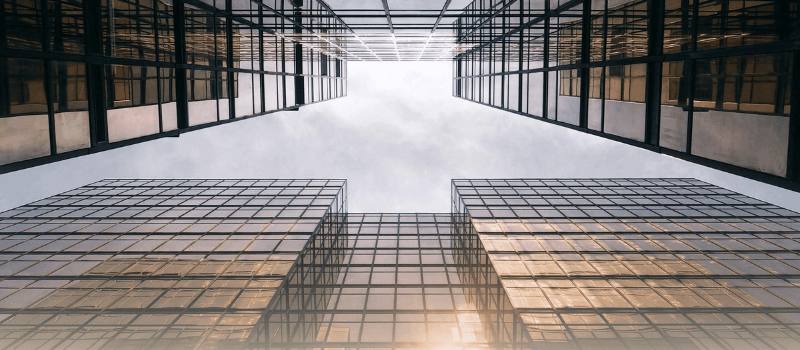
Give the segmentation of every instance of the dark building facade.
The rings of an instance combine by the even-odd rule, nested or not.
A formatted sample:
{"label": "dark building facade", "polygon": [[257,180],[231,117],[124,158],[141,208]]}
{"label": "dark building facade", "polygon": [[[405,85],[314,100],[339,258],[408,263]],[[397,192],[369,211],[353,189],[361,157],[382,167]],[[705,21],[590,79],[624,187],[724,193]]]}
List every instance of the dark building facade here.
{"label": "dark building facade", "polygon": [[705,165],[794,190],[800,189],[800,167],[797,130],[800,118],[797,68],[800,63],[800,31],[797,1],[641,0],[543,1],[473,1],[454,25],[459,48],[454,58],[454,96]]}
{"label": "dark building facade", "polygon": [[105,180],[0,213],[0,349],[657,349],[796,349],[800,342],[800,214],[693,179],[501,179],[495,180],[453,180],[452,213],[348,213],[345,180]]}
{"label": "dark building facade", "polygon": [[210,0],[72,0],[68,1],[4,0],[0,30],[0,169],[5,172],[53,161],[167,136],[277,111],[294,110],[303,105],[345,96],[347,68],[341,41],[334,33],[343,30],[343,24],[317,2],[309,2],[301,8],[288,1]]}

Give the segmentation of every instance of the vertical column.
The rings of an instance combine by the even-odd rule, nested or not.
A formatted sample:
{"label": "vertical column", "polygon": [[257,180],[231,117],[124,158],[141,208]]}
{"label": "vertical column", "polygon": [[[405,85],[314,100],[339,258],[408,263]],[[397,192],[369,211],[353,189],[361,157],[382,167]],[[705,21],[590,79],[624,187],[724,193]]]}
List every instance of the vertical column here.
{"label": "vertical column", "polygon": [[235,109],[236,89],[234,85],[234,75],[239,74],[233,70],[234,68],[234,51],[233,32],[232,9],[232,0],[226,0],[226,8],[225,12],[226,20],[226,34],[227,50],[226,54],[227,68],[227,90],[229,109],[229,119],[234,119],[236,115]]}
{"label": "vertical column", "polygon": [[86,0],[83,4],[84,17],[86,26],[85,33],[85,42],[87,58],[87,87],[89,100],[90,136],[90,142],[92,149],[98,144],[108,143],[108,136],[106,112],[105,74],[102,62],[103,50],[102,11],[100,0]]}
{"label": "vertical column", "polygon": [[[50,155],[55,155],[57,151],[55,129],[55,121],[53,105],[54,99],[54,85],[52,67],[52,61],[49,59],[44,59],[44,76],[45,92],[47,105],[48,123],[49,135]],[[50,53],[50,46],[53,24],[48,6],[47,0],[40,0],[40,5],[42,9],[43,30],[42,45],[44,54],[47,55]],[[60,8],[60,4],[56,6]]]}
{"label": "vertical column", "polygon": [[460,65],[461,59],[457,57],[456,56],[453,60],[454,67],[453,68],[454,77],[453,82],[454,87],[453,88],[453,96],[456,97],[461,97],[460,90],[460,86],[461,82],[460,79],[457,79],[461,76],[461,72]]}
{"label": "vertical column", "polygon": [[583,66],[579,69],[580,75],[580,113],[579,126],[583,128],[588,128],[588,107],[590,91],[589,69],[588,66],[590,59],[591,37],[591,25],[592,1],[587,1],[583,3],[581,42],[581,62]]}
{"label": "vertical column", "polygon": [[[603,16],[602,31],[602,47],[601,54],[602,56],[601,61],[606,61],[608,54],[608,38],[609,20],[608,1],[605,1],[602,5]],[[605,133],[605,117],[606,95],[606,77],[607,71],[606,67],[602,67],[600,77],[600,103],[601,107],[600,124],[600,132]]]}
{"label": "vertical column", "polygon": [[[796,183],[800,180],[800,139],[800,111],[798,107],[800,103],[800,94],[797,90],[800,86],[800,71],[800,50],[795,50],[790,56],[780,55],[778,72],[789,72],[788,75],[778,75],[778,86],[775,98],[775,115],[784,115],[786,89],[791,89],[791,95],[788,102],[792,108],[789,122],[788,145],[786,178]],[[780,41],[790,41],[794,38],[800,37],[800,27],[794,32],[790,1],[782,1],[775,5],[775,13]],[[737,92],[741,95],[741,77],[737,82]],[[790,83],[786,84],[788,79]]]}
{"label": "vertical column", "polygon": [[[515,106],[519,112],[527,112],[527,101],[528,81],[522,73],[518,73],[518,84],[517,88],[518,100],[518,106]],[[525,30],[521,29],[519,32],[518,51],[518,69],[520,72],[529,68],[530,67],[524,66],[525,60],[524,61],[525,52],[524,48]],[[520,1],[520,5],[518,17],[519,24],[518,28],[525,26],[525,19],[524,15],[526,2]],[[523,102],[526,102],[526,108],[523,108]],[[523,91],[527,95],[523,98]],[[526,87],[523,89],[523,84]]]}
{"label": "vertical column", "polygon": [[177,65],[175,72],[177,121],[178,129],[185,129],[189,127],[188,106],[187,76],[186,67],[186,47],[185,24],[185,9],[183,0],[173,0],[173,17],[175,41],[175,60]]}
{"label": "vertical column", "polygon": [[[57,52],[63,52],[64,48],[64,42],[63,13],[61,1],[54,1],[52,14],[54,15],[52,19],[51,18],[53,50]],[[66,106],[68,102],[68,96],[67,67],[63,64],[59,64],[55,67],[47,67],[48,70],[53,69],[52,73],[59,78],[53,81],[54,86],[58,86],[57,93],[59,94],[51,96],[55,102],[55,105],[62,106]]]}
{"label": "vertical column", "polygon": [[[280,89],[281,93],[278,97],[281,102],[282,100],[281,108],[287,108],[286,78],[287,80],[286,71],[287,66],[286,61],[286,39],[280,36],[279,40],[280,44],[280,66],[281,64],[280,72],[282,73],[279,77],[279,82],[282,86]],[[279,17],[278,21],[281,23],[280,26],[281,30],[283,31],[285,27],[285,19]]]}
{"label": "vertical column", "polygon": [[264,11],[262,6],[258,6],[258,14],[259,36],[258,55],[259,59],[258,66],[260,73],[258,74],[259,78],[260,89],[261,97],[260,99],[261,109],[262,112],[266,112],[266,98],[267,96],[265,90],[265,77],[263,73],[265,69],[264,64],[264,29]]}
{"label": "vertical column", "polygon": [[[163,133],[163,124],[164,126],[162,105],[164,104],[163,100],[162,83],[162,68],[159,66],[156,70],[156,93],[158,104],[158,119],[159,133]],[[152,15],[154,39],[156,54],[156,61],[163,61],[159,39],[160,35],[159,4],[154,1],[153,8],[153,17]]]}
{"label": "vertical column", "polygon": [[793,54],[792,80],[791,95],[790,99],[791,107],[791,111],[789,128],[788,143],[787,172],[786,177],[797,184],[800,180],[800,50],[795,50]]}
{"label": "vertical column", "polygon": [[[549,11],[550,5],[549,1],[544,3],[544,29],[543,38],[544,42],[543,55],[543,66],[545,69],[549,67],[550,37],[550,13]],[[543,70],[542,97],[542,117],[545,119],[550,119],[549,112],[548,94],[549,92],[549,70]]]}
{"label": "vertical column", "polygon": [[[0,117],[6,116],[10,114],[10,97],[8,73],[8,60],[4,57],[0,57]],[[4,13],[0,17],[0,50],[7,48],[6,20],[5,9],[3,9]]]}
{"label": "vertical column", "polygon": [[299,39],[302,34],[302,12],[303,0],[292,0],[291,2],[294,7],[294,18],[295,23],[294,27],[294,31],[297,40],[294,44],[294,54],[295,74],[294,78],[295,82],[295,105],[298,106],[305,104],[305,93],[303,71],[303,49],[302,45],[299,41]]}
{"label": "vertical column", "polygon": [[[508,78],[508,59],[507,55],[509,55],[507,48],[508,46],[508,38],[501,38],[500,44],[501,48],[500,76],[500,86],[495,86],[495,89],[500,89],[500,102],[494,101],[495,104],[499,107],[509,109],[508,103],[509,99],[505,89]],[[502,19],[501,24],[503,29],[500,35],[504,35],[509,29],[505,16],[501,12]],[[492,52],[492,56],[496,56],[493,49]]]}
{"label": "vertical column", "polygon": [[[663,64],[659,61],[655,62],[651,62],[647,63],[646,92],[645,143],[657,146],[659,145],[660,127],[661,81]],[[650,0],[648,3],[648,34],[649,38],[648,43],[648,56],[663,56],[664,16],[663,0]]]}
{"label": "vertical column", "polygon": [[[685,107],[689,111],[687,119],[687,141],[685,153],[689,154],[693,153],[692,152],[693,117],[694,111],[694,93],[696,69],[695,67],[696,59],[685,61],[683,69],[682,77],[689,77],[681,80],[681,86],[679,92],[679,100],[688,102]],[[690,45],[690,51],[693,52],[697,51],[699,1],[692,1],[692,5],[691,14],[689,14],[688,7],[688,0],[683,0],[682,4],[682,8],[686,9],[684,12],[684,23],[691,23],[691,28],[686,28],[686,32],[691,31],[692,39]]]}

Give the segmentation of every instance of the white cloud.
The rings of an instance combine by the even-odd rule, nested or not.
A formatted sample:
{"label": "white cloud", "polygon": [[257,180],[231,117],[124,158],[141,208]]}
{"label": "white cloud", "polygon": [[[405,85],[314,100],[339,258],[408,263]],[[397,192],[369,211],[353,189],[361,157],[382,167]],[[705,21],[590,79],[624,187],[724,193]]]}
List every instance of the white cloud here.
{"label": "white cloud", "polygon": [[350,212],[449,212],[451,178],[567,177],[694,177],[796,210],[800,210],[800,195],[634,147],[458,99],[451,96],[451,63],[368,63],[349,63],[349,97],[303,107],[297,112],[282,112],[184,134],[179,138],[167,138],[51,164],[0,176],[0,210],[8,209],[103,178],[347,178]]}

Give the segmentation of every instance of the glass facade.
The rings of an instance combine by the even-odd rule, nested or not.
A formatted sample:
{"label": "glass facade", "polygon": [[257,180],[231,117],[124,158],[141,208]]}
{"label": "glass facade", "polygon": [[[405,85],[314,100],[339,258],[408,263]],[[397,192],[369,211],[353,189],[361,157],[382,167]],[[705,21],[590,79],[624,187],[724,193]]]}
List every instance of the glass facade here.
{"label": "glass facade", "polygon": [[433,1],[263,0],[5,0],[0,30],[0,173],[277,111],[296,110],[299,106],[346,96],[347,61],[453,61],[453,96],[677,157],[793,190],[800,190],[800,108],[800,89],[793,88],[800,80],[800,5],[797,0],[437,0]]}
{"label": "glass facade", "polygon": [[798,190],[797,136],[792,125],[800,118],[790,107],[800,103],[792,86],[797,84],[798,43],[800,39],[797,1],[606,0],[595,1],[473,1],[454,25],[458,45],[454,57],[454,96],[681,158],[787,188]]}
{"label": "glass facade", "polygon": [[514,309],[498,322],[505,334],[523,333],[519,348],[550,349],[790,349],[800,346],[800,298],[798,240],[799,214],[693,179],[612,179],[540,180],[515,179],[511,180],[453,180],[453,205],[455,237],[470,253],[463,262],[471,267],[474,284],[489,288],[501,286],[505,293],[501,298]]}
{"label": "glass facade", "polygon": [[348,213],[345,180],[104,180],[0,214],[0,349],[657,349],[796,349],[800,341],[800,214],[693,179],[497,179],[493,180],[452,180],[452,213]]}
{"label": "glass facade", "polygon": [[344,24],[318,2],[308,2],[301,8],[288,1],[160,0],[71,0],[67,1],[3,0],[3,17],[0,28],[0,169],[8,171],[197,129],[276,111],[296,110],[299,106],[346,96],[347,55],[338,33],[344,30]]}
{"label": "glass facade", "polygon": [[333,257],[311,252],[333,252],[340,244],[345,229],[346,199],[345,180],[105,180],[2,213],[0,247],[0,311],[0,349],[197,349],[240,349],[256,330],[267,306],[286,286],[285,280],[304,268],[309,255],[324,265]]}

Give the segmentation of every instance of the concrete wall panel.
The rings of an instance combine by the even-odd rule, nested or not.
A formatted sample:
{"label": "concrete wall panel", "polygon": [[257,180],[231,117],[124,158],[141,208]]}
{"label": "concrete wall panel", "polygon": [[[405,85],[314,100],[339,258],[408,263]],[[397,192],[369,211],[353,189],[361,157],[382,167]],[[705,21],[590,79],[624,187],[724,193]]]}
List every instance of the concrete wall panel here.
{"label": "concrete wall panel", "polygon": [[75,150],[89,148],[91,145],[90,139],[89,116],[88,111],[77,111],[73,112],[55,113],[55,127],[57,152],[62,153]]}
{"label": "concrete wall panel", "polygon": [[49,128],[47,115],[26,115],[22,116],[0,118],[0,164],[7,164],[40,157],[50,155]]}
{"label": "concrete wall panel", "polygon": [[109,142],[116,142],[159,133],[159,122],[158,105],[148,105],[146,106],[140,106],[136,107],[115,109],[107,111]]}
{"label": "concrete wall panel", "polygon": [[786,176],[786,170],[788,147],[789,118],[780,116],[758,115],[754,114],[716,111],[695,112],[693,117],[692,148],[692,154],[775,175]]}

